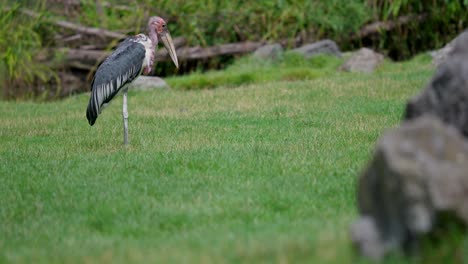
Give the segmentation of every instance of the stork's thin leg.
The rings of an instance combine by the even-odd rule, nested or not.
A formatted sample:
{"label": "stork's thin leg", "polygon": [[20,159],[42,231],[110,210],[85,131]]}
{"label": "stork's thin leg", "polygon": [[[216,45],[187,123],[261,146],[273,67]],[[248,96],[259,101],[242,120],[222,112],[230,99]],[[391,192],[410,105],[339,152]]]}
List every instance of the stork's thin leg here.
{"label": "stork's thin leg", "polygon": [[124,88],[123,93],[123,116],[124,134],[124,145],[127,145],[128,143],[128,118],[127,99],[127,95],[128,89],[126,88]]}

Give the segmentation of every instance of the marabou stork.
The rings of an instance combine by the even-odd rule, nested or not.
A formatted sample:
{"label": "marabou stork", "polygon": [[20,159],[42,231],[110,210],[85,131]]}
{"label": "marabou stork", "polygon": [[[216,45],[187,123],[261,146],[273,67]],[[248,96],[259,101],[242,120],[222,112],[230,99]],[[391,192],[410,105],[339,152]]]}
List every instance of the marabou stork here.
{"label": "marabou stork", "polygon": [[128,121],[127,100],[128,84],[134,80],[143,72],[148,75],[151,71],[154,63],[155,50],[158,44],[159,39],[162,41],[176,67],[178,68],[178,61],[172,39],[165,22],[162,18],[154,16],[149,19],[148,26],[148,33],[149,37],[143,34],[139,34],[125,39],[110,56],[105,59],[95,72],[91,87],[91,95],[87,109],[86,116],[90,125],[93,126],[98,116],[106,105],[121,91],[123,92],[123,110],[124,136],[124,145],[128,144]]}

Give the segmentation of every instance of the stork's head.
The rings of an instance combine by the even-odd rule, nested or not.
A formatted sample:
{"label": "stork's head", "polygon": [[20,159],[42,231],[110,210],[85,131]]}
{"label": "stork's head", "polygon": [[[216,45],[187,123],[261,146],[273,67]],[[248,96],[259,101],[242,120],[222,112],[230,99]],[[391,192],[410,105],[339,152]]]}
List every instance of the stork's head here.
{"label": "stork's head", "polygon": [[150,17],[148,24],[148,30],[150,34],[150,35],[155,33],[156,34],[158,39],[161,39],[171,58],[177,68],[178,68],[178,61],[173,42],[165,21],[161,18],[157,16],[152,16],[154,17]]}

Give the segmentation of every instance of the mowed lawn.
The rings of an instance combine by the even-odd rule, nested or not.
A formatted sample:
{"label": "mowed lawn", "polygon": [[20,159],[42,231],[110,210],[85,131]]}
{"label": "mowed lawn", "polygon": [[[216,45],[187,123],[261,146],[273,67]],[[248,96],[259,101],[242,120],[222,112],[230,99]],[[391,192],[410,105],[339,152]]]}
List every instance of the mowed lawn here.
{"label": "mowed lawn", "polygon": [[355,192],[357,179],[371,155],[375,143],[385,129],[399,125],[406,100],[418,92],[429,80],[433,70],[425,59],[402,64],[387,64],[373,75],[341,73],[308,81],[278,82],[208,90],[181,91],[177,90],[130,91],[129,96],[129,122],[130,146],[124,148],[121,114],[121,95],[105,110],[92,128],[88,125],[85,114],[89,94],[85,94],[50,103],[16,102],[0,102],[0,262],[17,263],[129,263],[223,263],[227,262],[332,263],[352,263],[359,260],[353,253],[348,235],[349,226],[357,215]]}

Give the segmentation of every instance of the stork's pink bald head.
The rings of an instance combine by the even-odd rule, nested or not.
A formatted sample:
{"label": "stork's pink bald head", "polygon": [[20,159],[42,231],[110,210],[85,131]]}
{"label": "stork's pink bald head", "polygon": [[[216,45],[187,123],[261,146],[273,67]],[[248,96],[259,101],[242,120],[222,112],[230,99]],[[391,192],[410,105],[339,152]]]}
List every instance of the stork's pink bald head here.
{"label": "stork's pink bald head", "polygon": [[165,29],[166,31],[166,23],[163,18],[156,16],[152,16],[154,17],[150,17],[148,24],[148,28],[150,32],[153,30],[158,34],[164,33],[163,32]]}
{"label": "stork's pink bald head", "polygon": [[174,45],[170,34],[165,21],[160,17],[154,16],[149,19],[148,23],[148,27],[149,35],[151,39],[154,46],[158,45],[158,40],[161,40],[168,51],[170,56],[177,68],[178,68],[178,60],[176,54]]}

